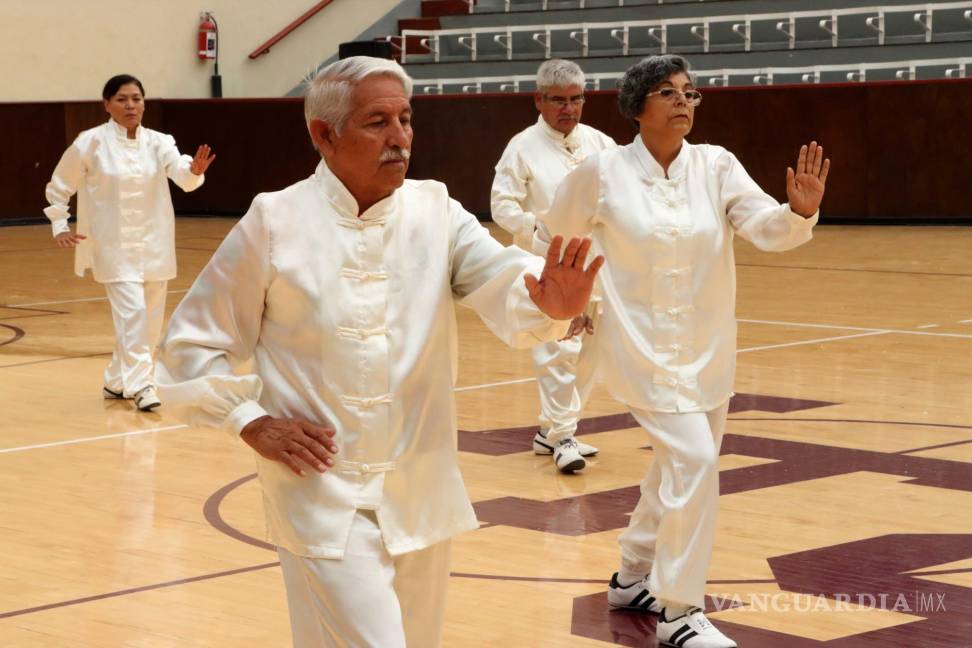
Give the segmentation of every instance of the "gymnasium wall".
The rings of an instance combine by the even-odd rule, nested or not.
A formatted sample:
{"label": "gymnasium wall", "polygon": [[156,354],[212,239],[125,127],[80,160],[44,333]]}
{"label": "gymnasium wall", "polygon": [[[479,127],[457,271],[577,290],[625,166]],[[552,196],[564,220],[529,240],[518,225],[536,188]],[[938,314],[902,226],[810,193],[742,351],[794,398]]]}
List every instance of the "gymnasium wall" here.
{"label": "gymnasium wall", "polygon": [[209,98],[213,61],[203,62],[196,58],[199,12],[206,10],[213,12],[218,23],[220,43],[219,68],[225,97],[282,97],[300,83],[301,76],[337,53],[339,43],[354,39],[389,11],[401,4],[402,0],[335,0],[271,49],[267,54],[251,60],[249,54],[315,5],[316,0],[1,0],[0,6],[0,102],[98,99],[106,79],[123,71],[141,78],[149,96],[172,98]]}
{"label": "gymnasium wall", "polygon": [[[689,141],[722,145],[734,152],[761,186],[779,199],[785,199],[785,167],[794,164],[799,145],[816,137],[825,147],[834,164],[823,208],[824,219],[875,222],[972,222],[972,134],[968,116],[972,114],[972,79],[942,81],[707,89]],[[188,195],[173,189],[175,206],[181,213],[243,213],[257,192],[277,190],[311,173],[318,159],[305,132],[300,99],[283,98],[262,100],[151,100],[146,111],[145,125],[173,134],[184,152],[204,142],[213,146],[218,156],[203,188]],[[476,214],[487,214],[493,168],[510,136],[536,120],[536,111],[529,95],[468,95],[464,96],[419,96],[413,100],[415,139],[410,177],[440,179],[448,184],[450,193]],[[78,132],[105,119],[99,103],[0,103],[0,134],[6,146],[0,161],[0,219],[21,219],[42,216],[44,186],[63,150]],[[583,119],[626,144],[635,136],[634,128],[617,114],[613,92],[590,93]]]}

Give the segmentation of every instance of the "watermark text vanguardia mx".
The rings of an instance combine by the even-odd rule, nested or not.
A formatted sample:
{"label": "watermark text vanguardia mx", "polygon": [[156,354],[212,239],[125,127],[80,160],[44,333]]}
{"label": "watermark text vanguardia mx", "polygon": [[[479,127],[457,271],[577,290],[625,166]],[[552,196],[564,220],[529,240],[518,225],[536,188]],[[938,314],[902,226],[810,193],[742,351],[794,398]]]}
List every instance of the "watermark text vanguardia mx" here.
{"label": "watermark text vanguardia mx", "polygon": [[742,595],[737,593],[717,594],[710,595],[711,600],[717,611],[732,609],[739,611],[768,612],[854,612],[880,610],[914,614],[947,612],[946,595],[942,592],[924,592],[916,591],[909,593],[841,593],[813,595],[802,593],[781,592],[769,593],[753,593]]}

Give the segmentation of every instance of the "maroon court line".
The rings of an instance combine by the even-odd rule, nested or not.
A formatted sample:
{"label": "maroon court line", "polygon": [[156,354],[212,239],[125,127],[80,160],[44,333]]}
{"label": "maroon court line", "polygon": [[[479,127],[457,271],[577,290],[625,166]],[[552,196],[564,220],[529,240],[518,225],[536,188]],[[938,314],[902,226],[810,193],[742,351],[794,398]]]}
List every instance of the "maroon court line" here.
{"label": "maroon court line", "polygon": [[[263,564],[148,585],[43,605],[0,613],[0,619],[8,618],[114,598],[150,591],[262,570],[279,566],[279,561]],[[449,577],[457,578],[514,581],[595,584],[605,584],[610,581],[603,579],[578,579],[510,576],[452,572]],[[707,581],[708,585],[725,584],[750,584],[775,583],[775,580],[760,579],[756,580],[727,580]]]}
{"label": "maroon court line", "polygon": [[[728,420],[735,421],[776,421],[781,420],[801,422],[855,423],[868,424],[897,425],[959,429],[972,429],[971,425],[949,424],[916,422],[898,421],[865,420],[859,419],[789,418],[784,419],[764,417],[729,417]],[[899,454],[903,455],[916,452],[972,443],[972,439],[898,451],[890,451],[885,454]]]}
{"label": "maroon court line", "polygon": [[8,339],[0,342],[0,346],[3,346],[14,343],[24,337],[25,333],[23,329],[16,327],[12,325],[4,324],[0,323],[0,327],[2,327],[13,331],[13,335]]}
{"label": "maroon court line", "polygon": [[273,567],[279,566],[279,561],[260,565],[242,568],[160,583],[122,590],[39,606],[0,613],[0,619],[2,619],[70,606],[154,590],[244,573],[251,572]]}
{"label": "maroon court line", "polygon": [[229,537],[249,545],[273,551],[275,547],[271,544],[252,537],[245,534],[228,524],[222,517],[219,509],[222,502],[228,494],[241,485],[256,478],[256,472],[240,478],[220,488],[209,497],[203,505],[203,516],[211,526]]}
{"label": "maroon court line", "polygon": [[59,312],[57,313],[41,313],[30,315],[21,315],[9,317],[0,317],[0,321],[6,321],[23,319],[44,317],[48,317],[53,315],[64,314],[70,314],[66,312]]}
{"label": "maroon court line", "polygon": [[961,445],[972,443],[972,439],[965,440],[935,445],[907,450],[900,451],[894,454],[908,454],[917,452]]}
{"label": "maroon court line", "polygon": [[28,317],[40,317],[44,316],[70,314],[66,311],[64,311],[49,309],[44,309],[40,308],[9,305],[0,303],[0,309],[6,309],[18,311],[25,311],[38,313],[34,315],[19,315],[12,317],[2,316],[0,320],[20,319]]}
{"label": "maroon court line", "polygon": [[57,362],[76,359],[104,356],[110,356],[112,352],[104,352],[100,353],[97,353],[63,357],[44,360],[31,361],[5,365],[0,365],[0,369],[7,368],[11,368],[39,364]]}
{"label": "maroon court line", "polygon": [[[949,428],[956,429],[972,429],[972,425],[915,422],[886,420],[848,419],[814,418],[758,417],[729,417],[728,420],[741,421],[784,421],[807,422],[852,423],[891,425],[901,425],[923,427]],[[915,452],[915,450],[906,450],[899,453]],[[885,454],[896,454],[899,452],[888,452]],[[915,449],[920,450],[925,448]]]}

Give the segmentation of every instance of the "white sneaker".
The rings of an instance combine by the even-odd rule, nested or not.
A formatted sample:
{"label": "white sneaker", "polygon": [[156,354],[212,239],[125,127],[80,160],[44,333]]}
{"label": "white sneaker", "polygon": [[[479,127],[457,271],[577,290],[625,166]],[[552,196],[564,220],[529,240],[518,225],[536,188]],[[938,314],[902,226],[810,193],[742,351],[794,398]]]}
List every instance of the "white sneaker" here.
{"label": "white sneaker", "polygon": [[103,398],[107,400],[125,399],[123,392],[116,392],[110,389],[106,386],[103,386]]}
{"label": "white sneaker", "polygon": [[581,455],[579,451],[577,442],[572,438],[568,438],[559,442],[555,447],[553,453],[553,458],[556,465],[561,472],[570,473],[583,469],[586,465],[586,461]]}
{"label": "white sneaker", "polygon": [[142,411],[150,411],[160,406],[161,402],[159,399],[153,386],[150,385],[145,387],[135,394],[134,399],[137,408]]}
{"label": "white sneaker", "polygon": [[614,572],[610,582],[608,592],[608,603],[611,608],[620,609],[629,609],[659,614],[662,609],[661,605],[648,589],[648,577],[627,586],[622,586],[618,580],[618,573]]}
{"label": "white sneaker", "polygon": [[712,625],[706,618],[701,609],[692,607],[688,609],[682,616],[670,620],[666,619],[664,609],[656,624],[656,635],[659,643],[664,646],[679,648],[737,648],[737,644]]}
{"label": "white sneaker", "polygon": [[[544,431],[540,429],[536,434],[533,440],[533,449],[535,454],[540,455],[549,455],[553,454],[554,449],[553,445],[548,442]],[[598,454],[598,448],[577,440],[577,445],[581,456],[586,457]]]}

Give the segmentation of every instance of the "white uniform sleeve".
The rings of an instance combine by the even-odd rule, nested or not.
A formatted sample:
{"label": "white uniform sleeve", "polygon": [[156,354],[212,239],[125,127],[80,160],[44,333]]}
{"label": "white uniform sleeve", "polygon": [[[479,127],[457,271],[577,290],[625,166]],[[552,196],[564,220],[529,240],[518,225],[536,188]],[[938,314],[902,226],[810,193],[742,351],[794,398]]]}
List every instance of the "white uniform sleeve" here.
{"label": "white uniform sleeve", "polygon": [[524,209],[523,205],[527,195],[527,185],[531,178],[529,171],[512,142],[507,148],[496,167],[491,190],[491,213],[493,221],[514,236],[531,236],[534,230],[536,218],[535,214]]}
{"label": "white uniform sleeve", "polygon": [[47,185],[45,193],[49,206],[43,210],[48,219],[52,222],[53,236],[70,231],[68,220],[70,216],[69,207],[70,199],[78,190],[87,170],[80,145],[76,140],[63,154],[53,173],[51,180]]}
{"label": "white uniform sleeve", "polygon": [[192,156],[180,154],[175,141],[171,135],[161,135],[161,141],[159,147],[159,152],[162,164],[168,177],[185,192],[190,192],[201,186],[205,180],[205,174],[195,175],[191,171]]}
{"label": "white uniform sleeve", "polygon": [[462,304],[475,310],[490,330],[508,345],[519,348],[529,348],[541,342],[555,341],[566,334],[569,322],[551,319],[539,309],[530,297],[523,278],[528,272],[539,278],[545,261],[514,246],[504,247],[490,236],[489,232],[456,201],[450,199],[450,240],[452,288]]}
{"label": "white uniform sleeve", "polygon": [[733,153],[725,152],[715,161],[715,172],[718,179],[722,201],[730,224],[738,234],[761,250],[768,251],[783,251],[794,248],[812,239],[812,229],[819,219],[819,212],[806,219],[790,210],[788,204],[781,205],[772,197],[764,192],[748,174]]}
{"label": "white uniform sleeve", "polygon": [[596,154],[587,158],[580,166],[565,177],[559,186],[550,209],[540,219],[534,239],[534,252],[540,254],[545,252],[554,236],[561,235],[567,241],[574,237],[585,237],[590,235],[596,222],[600,189],[599,165]]}
{"label": "white uniform sleeve", "polygon": [[262,382],[257,375],[234,375],[232,370],[252,357],[260,335],[265,299],[272,277],[270,258],[270,239],[259,195],[248,212],[230,232],[196,280],[174,313],[158,355],[157,376],[161,399],[180,416],[193,424],[220,428],[237,435],[247,423],[268,413],[257,403],[262,390]]}

